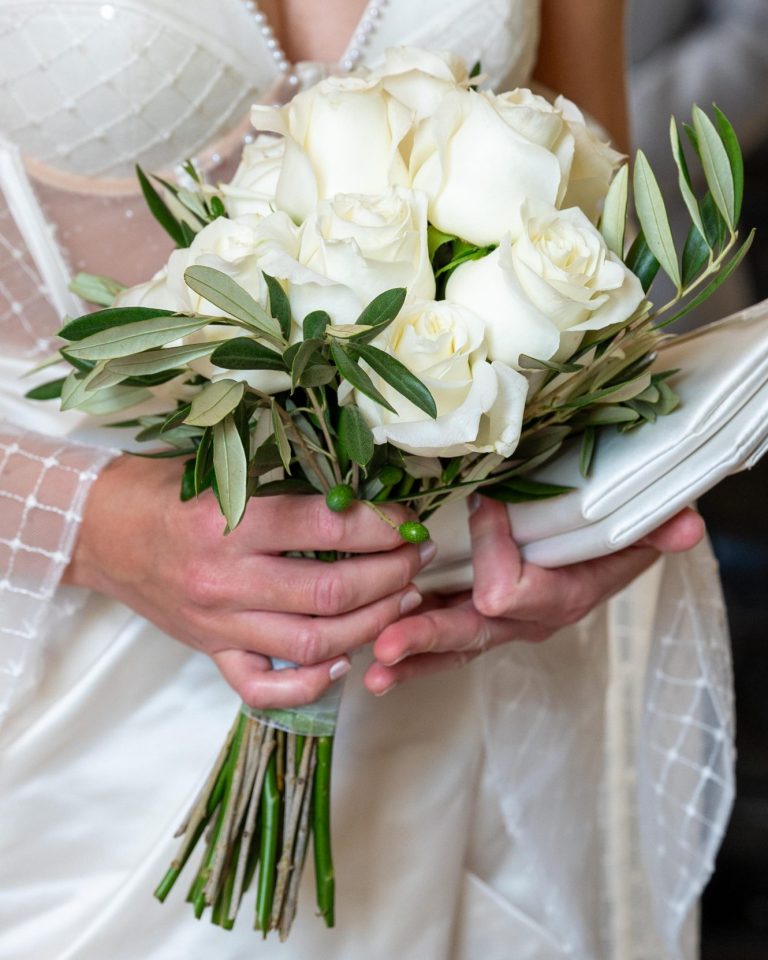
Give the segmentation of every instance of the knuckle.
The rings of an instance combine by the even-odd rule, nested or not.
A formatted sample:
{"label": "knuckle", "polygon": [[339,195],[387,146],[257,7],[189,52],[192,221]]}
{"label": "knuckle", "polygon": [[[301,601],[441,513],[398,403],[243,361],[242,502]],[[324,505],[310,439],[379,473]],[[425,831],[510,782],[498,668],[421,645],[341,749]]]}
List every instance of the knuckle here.
{"label": "knuckle", "polygon": [[330,549],[341,546],[345,541],[347,533],[347,522],[343,513],[338,513],[329,509],[322,498],[317,498],[313,505],[313,527],[318,538],[318,542],[325,548]]}
{"label": "knuckle", "polygon": [[234,678],[232,685],[248,707],[255,709],[264,709],[269,706],[263,686],[257,678]]}
{"label": "knuckle", "polygon": [[183,580],[184,592],[197,607],[212,607],[220,600],[221,592],[219,579],[213,566],[204,561],[188,562],[184,571]]}
{"label": "knuckle", "polygon": [[567,597],[562,607],[560,615],[558,619],[561,625],[566,626],[574,625],[584,619],[591,611],[593,604],[583,596],[574,594]]}
{"label": "knuckle", "polygon": [[473,595],[474,606],[483,617],[498,618],[509,614],[511,603],[511,591],[506,583],[497,581],[477,587]]}
{"label": "knuckle", "polygon": [[464,653],[479,653],[484,651],[490,647],[492,638],[490,626],[485,620],[481,621],[468,646]]}
{"label": "knuckle", "polygon": [[347,589],[340,573],[332,567],[315,579],[312,589],[312,601],[316,613],[323,616],[335,616],[341,613],[346,609],[347,599]]}
{"label": "knuckle", "polygon": [[318,624],[310,620],[297,631],[295,642],[295,652],[293,659],[301,665],[313,665],[329,658],[329,645]]}
{"label": "knuckle", "polygon": [[424,618],[424,627],[421,648],[420,652],[429,653],[435,650],[439,644],[440,636],[437,624],[431,616],[427,615]]}

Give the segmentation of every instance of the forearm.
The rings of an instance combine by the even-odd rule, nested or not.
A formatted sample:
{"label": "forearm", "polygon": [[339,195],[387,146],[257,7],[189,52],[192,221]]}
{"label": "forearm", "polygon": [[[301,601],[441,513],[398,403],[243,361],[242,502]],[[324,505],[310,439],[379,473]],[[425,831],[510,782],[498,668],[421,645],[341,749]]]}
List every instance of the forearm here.
{"label": "forearm", "polygon": [[605,128],[618,149],[627,150],[629,146],[629,131],[626,102],[624,40],[624,3],[620,0],[541,0],[541,36],[538,61],[534,74],[535,80],[571,99]]}

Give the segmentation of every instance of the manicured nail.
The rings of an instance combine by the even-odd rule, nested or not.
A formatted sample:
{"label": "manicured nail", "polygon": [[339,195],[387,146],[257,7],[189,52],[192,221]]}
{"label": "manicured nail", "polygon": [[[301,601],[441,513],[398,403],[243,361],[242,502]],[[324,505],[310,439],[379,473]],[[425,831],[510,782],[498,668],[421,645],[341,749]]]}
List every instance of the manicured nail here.
{"label": "manicured nail", "polygon": [[419,546],[419,554],[422,565],[431,561],[437,553],[437,545],[431,540],[425,542]]}
{"label": "manicured nail", "polygon": [[332,681],[336,681],[348,673],[351,668],[351,664],[345,660],[340,660],[332,665],[329,670],[329,676]]}
{"label": "manicured nail", "polygon": [[379,697],[383,696],[388,693],[392,690],[398,685],[397,682],[394,682],[389,685],[375,694],[378,698]]}
{"label": "manicured nail", "polygon": [[400,603],[400,612],[404,615],[414,610],[422,604],[422,595],[416,590],[411,590],[402,597]]}
{"label": "manicured nail", "polygon": [[477,510],[481,504],[481,495],[475,492],[468,497],[467,503],[467,507],[469,515],[472,516]]}

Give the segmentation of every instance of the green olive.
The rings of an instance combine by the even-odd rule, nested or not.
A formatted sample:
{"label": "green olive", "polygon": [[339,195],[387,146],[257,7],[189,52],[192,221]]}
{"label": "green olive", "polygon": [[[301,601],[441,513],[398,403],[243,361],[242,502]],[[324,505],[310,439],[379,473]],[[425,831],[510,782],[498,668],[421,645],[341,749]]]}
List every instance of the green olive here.
{"label": "green olive", "polygon": [[329,509],[335,512],[342,512],[346,510],[351,506],[355,499],[354,492],[350,485],[341,483],[336,485],[329,490],[326,495],[326,503]]}
{"label": "green olive", "polygon": [[403,540],[412,543],[421,543],[430,539],[430,533],[425,525],[417,521],[407,521],[400,524],[398,530]]}

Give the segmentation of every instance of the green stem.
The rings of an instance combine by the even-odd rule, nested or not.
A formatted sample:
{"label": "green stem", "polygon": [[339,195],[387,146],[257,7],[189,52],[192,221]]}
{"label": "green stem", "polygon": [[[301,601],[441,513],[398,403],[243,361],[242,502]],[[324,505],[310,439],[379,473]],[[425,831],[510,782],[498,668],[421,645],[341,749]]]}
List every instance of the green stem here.
{"label": "green stem", "polygon": [[280,795],[277,788],[276,758],[274,753],[270,758],[264,783],[261,808],[262,817],[259,872],[256,905],[256,929],[261,930],[265,938],[269,929],[275,884],[280,813]]}
{"label": "green stem", "polygon": [[334,926],[334,900],[335,888],[331,846],[330,819],[330,789],[333,737],[319,737],[317,741],[317,767],[315,772],[313,796],[313,823],[317,902],[320,912],[329,928]]}

